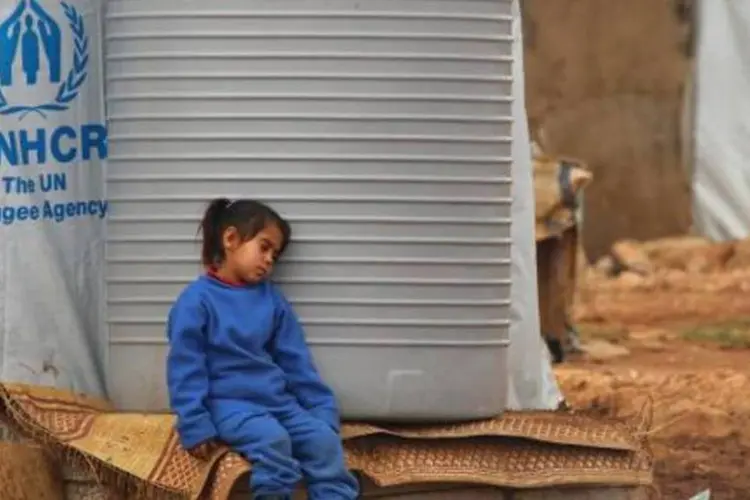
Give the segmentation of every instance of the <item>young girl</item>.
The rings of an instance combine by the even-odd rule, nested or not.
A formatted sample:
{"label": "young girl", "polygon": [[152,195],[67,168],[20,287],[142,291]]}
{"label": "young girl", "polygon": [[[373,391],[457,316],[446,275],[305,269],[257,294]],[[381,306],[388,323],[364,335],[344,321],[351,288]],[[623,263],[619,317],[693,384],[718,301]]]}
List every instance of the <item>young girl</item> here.
{"label": "young girl", "polygon": [[177,429],[184,447],[199,458],[208,458],[219,442],[225,443],[252,462],[251,490],[255,499],[289,499],[300,480],[305,479],[310,500],[350,500],[358,497],[358,483],[346,468],[339,431],[339,415],[334,395],[318,374],[296,315],[283,295],[269,280],[274,264],[287,245],[291,232],[289,224],[271,208],[252,200],[231,201],[221,198],[211,202],[200,225],[203,235],[202,262],[207,271],[184,289],[171,309],[167,325],[169,344],[167,375],[171,405],[177,416]]}

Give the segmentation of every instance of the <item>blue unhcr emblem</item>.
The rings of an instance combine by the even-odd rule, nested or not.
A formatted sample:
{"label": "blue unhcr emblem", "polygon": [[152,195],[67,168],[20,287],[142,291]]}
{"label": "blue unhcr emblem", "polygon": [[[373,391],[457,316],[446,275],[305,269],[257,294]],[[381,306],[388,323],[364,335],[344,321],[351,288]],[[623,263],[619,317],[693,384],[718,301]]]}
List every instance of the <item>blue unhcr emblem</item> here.
{"label": "blue unhcr emblem", "polygon": [[[21,119],[29,113],[35,112],[46,118],[46,112],[69,110],[70,103],[76,99],[87,77],[87,69],[89,58],[89,39],[85,29],[83,17],[75,8],[64,1],[59,2],[72,35],[73,47],[73,63],[66,78],[62,79],[62,34],[60,26],[50,14],[39,4],[39,0],[20,0],[16,7],[7,18],[0,22],[0,115],[10,115],[19,114]],[[2,89],[22,85],[33,87],[40,83],[42,65],[40,59],[46,56],[49,83],[58,85],[56,95],[46,102],[37,105],[10,103]],[[20,58],[23,77],[19,82],[13,71]]]}

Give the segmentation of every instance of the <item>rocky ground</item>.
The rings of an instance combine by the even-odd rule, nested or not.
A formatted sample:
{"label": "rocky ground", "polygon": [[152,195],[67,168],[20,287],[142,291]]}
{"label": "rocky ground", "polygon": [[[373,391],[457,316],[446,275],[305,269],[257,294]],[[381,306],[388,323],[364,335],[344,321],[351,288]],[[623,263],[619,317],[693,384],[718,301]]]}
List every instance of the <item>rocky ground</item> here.
{"label": "rocky ground", "polygon": [[652,420],[650,439],[658,461],[657,471],[658,487],[665,499],[686,500],[706,488],[712,489],[712,500],[750,498],[750,476],[747,472],[747,460],[750,455],[750,260],[750,241],[713,244],[697,238],[677,238],[641,244],[630,240],[613,246],[611,254],[583,272],[575,315],[588,352],[558,368],[558,378],[572,405],[625,416],[647,411]]}

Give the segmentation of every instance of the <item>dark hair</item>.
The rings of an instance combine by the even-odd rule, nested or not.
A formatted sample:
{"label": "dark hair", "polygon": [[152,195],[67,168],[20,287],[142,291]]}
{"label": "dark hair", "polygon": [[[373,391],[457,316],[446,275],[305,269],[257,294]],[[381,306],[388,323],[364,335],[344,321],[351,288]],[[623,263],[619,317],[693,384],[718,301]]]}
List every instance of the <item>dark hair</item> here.
{"label": "dark hair", "polygon": [[201,256],[203,266],[210,267],[222,263],[226,257],[222,239],[225,231],[232,226],[236,228],[242,241],[250,240],[270,224],[276,224],[283,236],[282,246],[279,250],[279,255],[284,251],[291,236],[291,228],[288,222],[270,207],[258,201],[246,199],[231,201],[226,198],[218,198],[211,201],[207,207],[200,225],[199,230],[203,235],[203,239]]}

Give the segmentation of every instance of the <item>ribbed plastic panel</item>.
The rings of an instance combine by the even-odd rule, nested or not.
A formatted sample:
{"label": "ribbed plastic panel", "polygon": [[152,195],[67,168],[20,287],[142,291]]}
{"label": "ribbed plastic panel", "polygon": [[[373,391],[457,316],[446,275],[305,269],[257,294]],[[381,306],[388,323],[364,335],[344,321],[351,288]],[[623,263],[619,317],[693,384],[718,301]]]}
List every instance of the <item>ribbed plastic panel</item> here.
{"label": "ribbed plastic panel", "polygon": [[268,202],[290,219],[296,235],[276,278],[297,308],[321,369],[340,397],[346,418],[430,419],[475,418],[502,412],[505,398],[509,303],[512,21],[510,0],[242,1],[123,0],[110,2],[106,22],[106,66],[110,143],[108,194],[111,205],[107,254],[110,336],[109,385],[116,402],[125,408],[156,409],[166,406],[164,383],[165,316],[178,291],[200,272],[196,228],[207,199],[219,196],[256,198]]}

